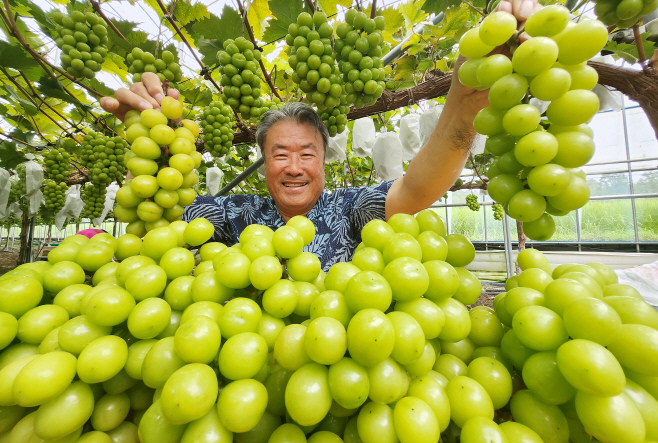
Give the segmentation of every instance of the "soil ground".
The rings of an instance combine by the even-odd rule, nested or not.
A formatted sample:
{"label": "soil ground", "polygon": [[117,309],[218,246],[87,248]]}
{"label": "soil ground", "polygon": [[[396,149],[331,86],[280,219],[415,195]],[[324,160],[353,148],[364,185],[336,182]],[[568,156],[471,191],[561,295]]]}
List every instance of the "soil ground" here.
{"label": "soil ground", "polygon": [[1,275],[15,268],[19,253],[19,250],[8,250],[6,251],[0,251],[0,275]]}

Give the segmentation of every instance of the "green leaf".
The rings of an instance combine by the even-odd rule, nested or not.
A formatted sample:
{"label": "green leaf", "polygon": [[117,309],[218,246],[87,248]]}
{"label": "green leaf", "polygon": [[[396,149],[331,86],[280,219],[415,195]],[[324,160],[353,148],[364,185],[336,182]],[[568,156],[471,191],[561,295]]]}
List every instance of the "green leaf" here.
{"label": "green leaf", "polygon": [[321,9],[329,16],[336,14],[338,10],[336,6],[343,6],[344,8],[348,8],[352,5],[352,0],[319,0],[318,2]]}
{"label": "green leaf", "polygon": [[193,4],[191,0],[178,0],[175,7],[173,15],[180,24],[184,26],[193,21],[198,21],[209,17],[209,13],[206,6],[199,2]]}
{"label": "green leaf", "polygon": [[201,38],[196,42],[200,53],[202,54],[202,61],[205,65],[209,66],[217,64],[216,53],[223,48],[221,41],[213,39],[207,39]]}
{"label": "green leaf", "polygon": [[262,41],[264,31],[268,25],[268,20],[271,14],[267,0],[255,0],[248,6],[247,17],[252,28],[254,35],[257,40]]}
{"label": "green leaf", "polygon": [[8,43],[4,41],[0,40],[0,66],[7,68],[12,68],[21,71],[39,67],[40,66],[36,60],[32,58],[28,52],[24,50],[22,46],[18,44],[14,45]]}
{"label": "green leaf", "polygon": [[95,78],[91,79],[86,79],[82,81],[82,83],[92,88],[98,92],[106,96],[114,96],[114,89],[108,87],[103,83]]}
{"label": "green leaf", "polygon": [[401,4],[396,8],[403,15],[406,27],[412,27],[416,24],[425,19],[427,15],[422,8],[424,4],[424,0],[414,0],[407,3]]}
{"label": "green leaf", "polygon": [[[605,48],[613,53],[613,56],[617,59],[621,58],[630,63],[633,64],[638,62],[639,58],[637,46],[635,42],[629,43],[618,43],[614,41],[609,41]],[[643,45],[645,54],[652,54],[654,49],[654,43],[647,40],[651,35],[650,33],[646,32],[641,34],[642,40],[642,45]]]}
{"label": "green leaf", "polygon": [[109,52],[102,67],[104,71],[115,74],[121,78],[121,80],[126,81],[126,77],[128,68],[124,63],[124,59],[120,56],[115,53]]}
{"label": "green leaf", "polygon": [[426,0],[422,8],[425,12],[437,14],[445,11],[449,8],[457,5],[461,2],[458,0]]}
{"label": "green leaf", "polygon": [[305,2],[300,0],[270,0],[269,6],[274,18],[270,20],[269,25],[263,36],[264,41],[268,43],[283,37],[287,34],[289,25],[296,22],[298,15],[302,12],[310,12]]}
{"label": "green leaf", "polygon": [[88,110],[91,109],[91,106],[85,105],[67,93],[66,92],[60,82],[49,77],[45,77],[40,78],[37,86],[37,90],[47,97],[53,97],[74,105],[77,107],[81,107]]}
{"label": "green leaf", "polygon": [[187,90],[181,90],[180,93],[184,98],[186,102],[190,103],[191,106],[196,106],[203,107],[207,106],[213,102],[213,95],[211,90],[207,88],[202,89],[198,88]]}
{"label": "green leaf", "polygon": [[444,20],[439,25],[435,26],[428,25],[424,29],[431,32],[436,38],[451,37],[455,35],[463,26],[467,24],[470,14],[470,10],[465,6],[458,8],[452,8],[446,11]]}
{"label": "green leaf", "polygon": [[19,164],[24,162],[27,160],[24,154],[18,150],[16,144],[11,142],[4,141],[0,143],[0,167],[6,169],[11,169],[15,168]]}
{"label": "green leaf", "polygon": [[213,39],[222,42],[227,39],[231,38],[235,38],[242,35],[242,21],[238,12],[227,5],[223,7],[221,18],[209,13],[209,17],[194,24],[192,28],[194,32],[205,39]]}
{"label": "green leaf", "polygon": [[[118,30],[126,39],[125,41],[112,30],[108,28],[108,40],[109,38],[108,50],[109,50],[123,56],[126,52],[130,52],[134,47],[144,43],[147,39],[147,34],[144,32],[139,30],[139,28],[135,29],[138,25],[137,23],[126,21],[117,21],[111,20]],[[122,49],[124,51],[117,51],[117,47]]]}

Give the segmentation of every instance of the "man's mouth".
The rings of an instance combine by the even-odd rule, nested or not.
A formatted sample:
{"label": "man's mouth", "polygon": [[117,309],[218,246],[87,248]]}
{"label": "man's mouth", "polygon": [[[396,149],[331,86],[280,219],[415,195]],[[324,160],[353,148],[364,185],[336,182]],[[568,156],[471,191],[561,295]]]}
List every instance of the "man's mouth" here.
{"label": "man's mouth", "polygon": [[284,182],[283,185],[285,187],[292,188],[296,188],[306,186],[306,183],[292,183]]}

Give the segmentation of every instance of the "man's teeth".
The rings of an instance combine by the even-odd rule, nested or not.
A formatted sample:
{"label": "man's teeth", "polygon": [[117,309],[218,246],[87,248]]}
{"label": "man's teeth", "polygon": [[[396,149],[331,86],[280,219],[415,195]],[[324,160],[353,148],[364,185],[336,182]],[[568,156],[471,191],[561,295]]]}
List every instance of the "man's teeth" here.
{"label": "man's teeth", "polygon": [[305,183],[301,184],[285,184],[284,182],[284,186],[289,187],[298,187],[305,186]]}

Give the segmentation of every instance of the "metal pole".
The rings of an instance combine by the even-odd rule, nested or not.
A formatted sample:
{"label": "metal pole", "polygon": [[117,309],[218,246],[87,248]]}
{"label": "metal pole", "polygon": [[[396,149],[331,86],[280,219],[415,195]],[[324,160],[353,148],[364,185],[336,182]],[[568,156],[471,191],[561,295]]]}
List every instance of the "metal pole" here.
{"label": "metal pole", "polygon": [[36,216],[33,216],[31,219],[28,237],[28,249],[26,253],[26,263],[31,263],[32,261],[32,252],[33,248],[32,244],[34,236],[35,224],[36,220]]}
{"label": "metal pole", "polygon": [[[626,114],[626,110],[624,97],[622,94],[622,115],[624,132],[625,146],[627,160],[631,160],[630,153],[630,148],[629,144],[627,123]],[[639,240],[635,199],[631,197],[631,204],[633,221],[634,233],[634,237],[636,246],[636,250],[639,254],[640,251]],[[633,195],[634,193],[634,185],[633,181],[632,168],[630,163],[627,163],[628,171],[628,175],[630,194]]]}
{"label": "metal pole", "polygon": [[[260,158],[254,162],[254,163],[218,192],[217,196],[221,196],[225,195],[260,167],[264,164],[264,159]],[[381,60],[384,66],[388,65],[396,59],[402,52],[403,46],[410,41],[411,37],[415,34],[422,34],[424,31],[424,25],[421,24],[414,29],[412,34],[407,37],[399,44],[382,57]],[[430,22],[435,26],[445,18],[445,13],[438,13]]]}
{"label": "metal pole", "polygon": [[218,192],[217,196],[222,196],[226,194],[232,190],[236,186],[254,172],[261,166],[264,164],[264,159],[262,157],[258,159],[251,165],[240,174],[233,180]]}
{"label": "metal pole", "polygon": [[506,267],[507,278],[509,279],[511,277],[515,274],[515,270],[513,260],[511,239],[509,227],[509,217],[505,212],[503,222],[504,246],[505,251]]}

